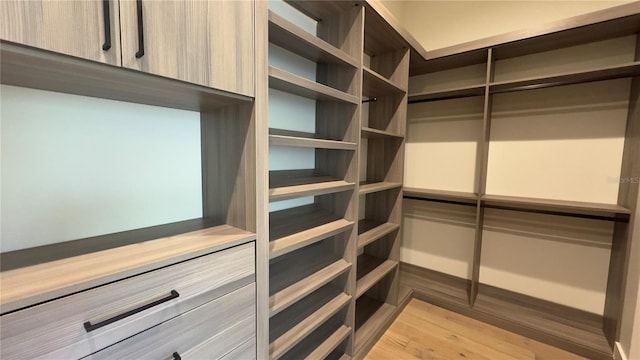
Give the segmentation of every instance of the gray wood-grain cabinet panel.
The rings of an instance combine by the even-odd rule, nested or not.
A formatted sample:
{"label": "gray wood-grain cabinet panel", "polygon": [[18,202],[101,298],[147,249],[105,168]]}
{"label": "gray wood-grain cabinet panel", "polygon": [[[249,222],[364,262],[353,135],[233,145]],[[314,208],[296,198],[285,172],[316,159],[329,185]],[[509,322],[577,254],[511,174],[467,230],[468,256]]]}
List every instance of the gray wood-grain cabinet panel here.
{"label": "gray wood-grain cabinet panel", "polygon": [[[116,1],[107,1],[108,9],[105,13],[104,1],[94,0],[75,1],[69,0],[52,1],[42,0],[31,0],[27,1],[17,0],[2,0],[0,4],[0,39],[82,58],[114,65],[120,65],[120,40],[119,7]],[[107,19],[108,28],[104,25]],[[109,36],[111,41],[106,41]]]}
{"label": "gray wood-grain cabinet panel", "polygon": [[[231,0],[213,1],[188,0],[180,1],[141,1],[142,23],[138,20],[138,2],[131,0],[120,0],[122,35],[123,66],[128,68],[250,96],[254,96],[254,37],[253,33],[254,5],[252,1],[235,1]],[[142,31],[143,43],[139,40],[139,31]]]}

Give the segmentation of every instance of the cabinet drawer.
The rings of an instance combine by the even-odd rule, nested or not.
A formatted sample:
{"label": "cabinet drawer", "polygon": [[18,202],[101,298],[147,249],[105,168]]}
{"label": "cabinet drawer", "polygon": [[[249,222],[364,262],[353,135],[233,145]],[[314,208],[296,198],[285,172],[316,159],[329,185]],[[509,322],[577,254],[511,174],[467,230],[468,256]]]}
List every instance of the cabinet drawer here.
{"label": "cabinet drawer", "polygon": [[251,360],[256,359],[256,352],[257,354],[256,345],[256,339],[255,337],[243,343],[221,358],[221,360],[234,360],[238,359],[243,360]]}
{"label": "cabinet drawer", "polygon": [[[255,281],[255,246],[252,242],[112,283],[1,316],[0,340],[2,344],[1,358],[62,358],[67,359],[83,357],[149,328],[242,287]],[[84,327],[87,322],[94,326],[114,318],[120,319],[90,331]],[[179,296],[162,302],[174,290]],[[157,304],[139,312],[135,311],[155,302]],[[128,312],[129,316],[121,317]]]}
{"label": "cabinet drawer", "polygon": [[[226,355],[245,342],[255,337],[255,284],[250,284],[227,295],[210,302],[128,339],[89,356],[88,359],[98,360],[103,359],[133,360],[144,359],[170,359],[175,352],[183,359],[218,359]],[[199,351],[189,351],[198,347]]]}

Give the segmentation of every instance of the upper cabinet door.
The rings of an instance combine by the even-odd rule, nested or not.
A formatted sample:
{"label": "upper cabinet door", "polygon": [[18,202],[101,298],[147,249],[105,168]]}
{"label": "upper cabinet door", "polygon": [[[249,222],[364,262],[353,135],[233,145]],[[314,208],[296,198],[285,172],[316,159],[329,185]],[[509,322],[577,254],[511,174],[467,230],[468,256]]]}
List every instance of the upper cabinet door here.
{"label": "upper cabinet door", "polygon": [[120,0],[122,31],[123,66],[125,67],[250,96],[254,96],[254,77],[253,73],[254,55],[254,20],[253,1],[245,0],[224,0],[220,1],[192,0],[169,1],[149,0]]}
{"label": "upper cabinet door", "polygon": [[0,39],[61,53],[114,65],[120,65],[120,47],[119,8],[116,0],[103,1],[99,0],[0,0]]}

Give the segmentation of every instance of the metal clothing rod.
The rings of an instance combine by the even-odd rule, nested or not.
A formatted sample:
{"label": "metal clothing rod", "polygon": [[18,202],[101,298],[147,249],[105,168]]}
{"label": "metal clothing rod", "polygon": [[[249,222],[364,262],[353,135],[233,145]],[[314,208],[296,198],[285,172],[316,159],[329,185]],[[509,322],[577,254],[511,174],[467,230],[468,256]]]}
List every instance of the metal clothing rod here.
{"label": "metal clothing rod", "polygon": [[[615,216],[609,216],[586,214],[579,214],[567,212],[550,210],[529,209],[511,206],[483,204],[482,207],[486,208],[502,210],[515,211],[533,213],[551,215],[597,220],[612,221],[616,222],[618,221],[629,222],[629,216],[625,214],[619,214]],[[403,198],[408,199],[441,203],[469,206],[476,207],[478,204],[455,200],[435,199],[411,196],[403,196]]]}
{"label": "metal clothing rod", "polygon": [[580,218],[609,221],[613,221],[615,222],[620,221],[629,222],[629,215],[619,214],[613,217],[600,215],[580,214],[567,212],[548,210],[543,210],[522,208],[510,206],[496,205],[483,204],[483,207],[487,208],[514,211],[553,215]]}
{"label": "metal clothing rod", "polygon": [[455,200],[435,199],[419,197],[404,195],[406,196],[403,196],[404,199],[408,199],[424,201],[443,203],[460,205],[477,207],[477,203],[472,203],[461,201]]}

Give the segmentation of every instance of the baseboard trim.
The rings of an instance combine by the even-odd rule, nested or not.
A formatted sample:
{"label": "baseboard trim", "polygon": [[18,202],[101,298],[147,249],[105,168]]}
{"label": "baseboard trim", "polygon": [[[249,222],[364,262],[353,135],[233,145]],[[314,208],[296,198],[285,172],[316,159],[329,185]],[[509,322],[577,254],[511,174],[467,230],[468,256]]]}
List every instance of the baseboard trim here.
{"label": "baseboard trim", "polygon": [[400,263],[400,284],[411,289],[413,297],[492,325],[591,359],[612,360],[614,351],[607,342],[602,329],[602,317],[550,302],[482,284],[479,287],[480,291],[473,308],[467,301],[468,280],[407,264]]}
{"label": "baseboard trim", "polygon": [[619,342],[615,342],[614,351],[614,359],[617,360],[628,360],[628,358],[624,350]]}

